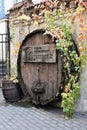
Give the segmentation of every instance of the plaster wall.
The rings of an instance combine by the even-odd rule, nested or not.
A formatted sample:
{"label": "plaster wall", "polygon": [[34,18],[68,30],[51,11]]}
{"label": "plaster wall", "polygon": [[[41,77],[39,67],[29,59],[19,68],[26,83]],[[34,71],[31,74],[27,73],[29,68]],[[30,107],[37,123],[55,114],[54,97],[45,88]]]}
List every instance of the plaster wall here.
{"label": "plaster wall", "polygon": [[[7,33],[7,24],[8,20],[7,19],[4,19],[0,20],[0,34],[8,34]],[[0,45],[0,61],[4,60],[5,62],[6,58],[5,52],[6,54],[5,49],[5,43],[1,44]],[[6,39],[6,36],[4,35],[3,37],[3,41],[7,40]],[[0,35],[0,42],[2,42],[2,35]],[[2,48],[3,50],[3,58],[2,55]]]}
{"label": "plaster wall", "polygon": [[[28,34],[37,29],[44,29],[45,24],[42,22],[38,25],[40,26],[36,25],[33,25],[33,21],[30,21],[32,22],[26,24],[26,25],[20,23],[16,24],[14,24],[15,31],[15,35],[13,39],[14,43],[18,43],[17,42],[21,44],[23,40],[26,36]],[[86,66],[82,71],[82,78],[81,83],[80,83],[82,87],[81,90],[81,95],[80,99],[77,100],[76,103],[77,101],[76,106],[76,111],[83,112],[87,112],[87,64]],[[14,50],[14,44],[11,44],[11,71],[13,75],[14,69],[14,64],[16,64],[17,60],[17,56],[16,58],[13,52]],[[78,17],[75,21],[74,25],[74,29],[76,42],[77,42],[77,37],[79,34],[79,27],[78,22],[79,24]],[[85,24],[87,24],[87,13],[86,11],[83,15],[85,20]],[[83,44],[87,44],[87,38],[86,39],[85,39]],[[12,27],[11,29],[11,34],[12,32]],[[86,33],[86,38],[87,36],[87,35]]]}
{"label": "plaster wall", "polygon": [[[81,84],[80,82],[81,86],[81,90],[80,95],[81,93],[80,99],[77,100],[76,109],[76,111],[83,112],[87,112],[87,64],[86,64],[82,71],[81,78],[82,76]],[[74,28],[75,34],[77,37],[79,34],[79,27],[78,22],[79,22],[77,18],[74,24]],[[83,16],[85,21],[85,25],[87,25],[87,11],[83,13]],[[86,30],[85,39],[83,43],[84,44],[87,46],[87,32]]]}

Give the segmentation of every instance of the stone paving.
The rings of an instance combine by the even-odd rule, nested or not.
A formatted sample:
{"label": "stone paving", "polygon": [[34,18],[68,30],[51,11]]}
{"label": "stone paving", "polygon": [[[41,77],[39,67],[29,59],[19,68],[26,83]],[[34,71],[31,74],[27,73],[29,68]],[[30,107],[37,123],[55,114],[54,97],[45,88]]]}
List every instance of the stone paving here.
{"label": "stone paving", "polygon": [[0,92],[0,130],[87,130],[87,113],[83,114],[79,113],[75,113],[75,116],[72,118],[68,120],[67,120],[63,118],[63,114],[61,110],[62,109],[59,109],[51,107],[42,107],[36,108],[35,106],[31,105],[30,104],[26,105],[21,104],[21,102],[12,104],[5,103],[4,99],[3,98],[1,90]]}

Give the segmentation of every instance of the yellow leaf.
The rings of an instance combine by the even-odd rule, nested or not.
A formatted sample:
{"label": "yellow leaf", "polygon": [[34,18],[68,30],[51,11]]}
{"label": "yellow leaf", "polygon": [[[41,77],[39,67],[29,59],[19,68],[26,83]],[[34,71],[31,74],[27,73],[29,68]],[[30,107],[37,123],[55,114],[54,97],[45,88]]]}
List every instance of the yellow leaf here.
{"label": "yellow leaf", "polygon": [[34,21],[33,25],[36,26],[38,25],[38,21]]}

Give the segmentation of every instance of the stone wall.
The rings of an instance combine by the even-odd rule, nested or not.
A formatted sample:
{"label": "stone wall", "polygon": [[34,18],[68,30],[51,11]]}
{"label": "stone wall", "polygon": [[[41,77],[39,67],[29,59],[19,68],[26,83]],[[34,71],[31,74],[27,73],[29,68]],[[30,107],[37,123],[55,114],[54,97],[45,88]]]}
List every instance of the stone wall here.
{"label": "stone wall", "polygon": [[[14,6],[10,11],[10,33],[12,34],[14,29],[14,36],[12,36],[11,51],[11,71],[13,75],[14,69],[14,64],[16,64],[17,60],[17,56],[14,55],[14,51],[15,43],[19,43],[21,44],[23,40],[26,36],[28,34],[33,31],[37,29],[44,29],[45,24],[43,19],[40,20],[39,25],[38,27],[38,25],[34,25],[34,19],[32,18],[32,14],[35,12],[34,7],[35,6],[31,3],[26,4],[28,3],[23,1],[21,3],[17,5],[18,4],[14,5]],[[82,72],[82,77],[81,86],[82,84],[81,92],[81,96],[79,100],[77,101],[76,110],[77,111],[82,112],[86,112],[87,110],[87,66]],[[78,19],[76,19],[74,25],[75,36],[76,38],[79,34],[78,35],[79,30]],[[86,11],[83,15],[85,20],[85,23],[87,23],[87,13]],[[29,16],[30,16],[30,20],[26,20],[25,14]],[[84,44],[87,44],[87,39],[85,39]],[[22,18],[22,22],[21,20]],[[77,39],[76,40],[77,42]]]}
{"label": "stone wall", "polygon": [[[77,101],[76,110],[77,111],[83,112],[87,112],[87,64],[84,69],[82,71],[82,77],[81,75],[82,79],[80,85],[81,83],[81,96],[79,100]],[[79,34],[79,29],[78,20],[77,18],[74,24],[74,27],[76,38]],[[83,16],[85,21],[85,25],[87,25],[87,11],[83,13]],[[85,44],[87,47],[87,33],[86,31],[86,36],[84,37],[86,37],[83,44]]]}

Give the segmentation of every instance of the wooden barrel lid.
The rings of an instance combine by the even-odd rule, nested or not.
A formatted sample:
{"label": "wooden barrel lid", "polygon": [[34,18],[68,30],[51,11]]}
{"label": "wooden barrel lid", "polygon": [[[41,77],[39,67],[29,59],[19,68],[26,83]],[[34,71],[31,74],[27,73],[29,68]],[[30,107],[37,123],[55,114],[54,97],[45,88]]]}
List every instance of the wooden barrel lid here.
{"label": "wooden barrel lid", "polygon": [[52,42],[52,37],[49,35],[44,35],[45,30],[36,30],[34,31],[28,35],[26,37],[22,43],[20,47],[19,53],[18,56],[18,61],[17,65],[19,81],[24,94],[28,93],[31,97],[33,103],[34,102],[36,104],[46,104],[55,99],[57,93],[59,93],[60,86],[62,79],[62,60],[59,52],[56,50],[55,43]]}

